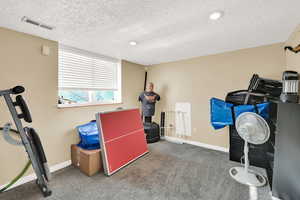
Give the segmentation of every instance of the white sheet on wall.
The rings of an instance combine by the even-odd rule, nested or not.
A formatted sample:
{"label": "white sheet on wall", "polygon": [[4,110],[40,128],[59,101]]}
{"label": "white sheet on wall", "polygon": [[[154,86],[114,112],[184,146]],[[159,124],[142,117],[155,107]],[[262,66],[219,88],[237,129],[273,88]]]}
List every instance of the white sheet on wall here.
{"label": "white sheet on wall", "polygon": [[179,136],[191,136],[191,104],[187,102],[179,102],[175,104],[175,123],[176,135]]}

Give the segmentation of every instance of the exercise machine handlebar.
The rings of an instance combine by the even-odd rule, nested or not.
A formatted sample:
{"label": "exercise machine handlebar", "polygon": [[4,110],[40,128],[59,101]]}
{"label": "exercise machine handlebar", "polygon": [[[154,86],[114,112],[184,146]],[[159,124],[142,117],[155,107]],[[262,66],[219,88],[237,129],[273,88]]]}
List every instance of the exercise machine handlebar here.
{"label": "exercise machine handlebar", "polygon": [[22,86],[15,86],[15,87],[10,89],[4,90],[0,90],[0,96],[9,95],[13,94],[14,95],[23,93],[25,90],[26,89]]}
{"label": "exercise machine handlebar", "polygon": [[[0,91],[0,96],[4,96],[5,100],[11,102],[10,99],[11,99],[10,95],[16,95],[15,102],[12,102],[12,105],[16,107],[17,106],[20,108],[21,112],[22,113],[17,115],[20,119],[24,119],[26,122],[30,123],[32,122],[32,118],[29,110],[27,105],[25,101],[21,95],[17,95],[23,93],[25,90],[26,89],[22,86],[16,86],[13,88],[9,89]],[[9,106],[10,109],[13,109],[11,108],[13,107]],[[10,104],[9,102],[8,104]]]}
{"label": "exercise machine handlebar", "polygon": [[11,89],[13,95],[14,94],[20,94],[24,92],[25,90],[26,89],[22,86],[15,86],[15,87]]}

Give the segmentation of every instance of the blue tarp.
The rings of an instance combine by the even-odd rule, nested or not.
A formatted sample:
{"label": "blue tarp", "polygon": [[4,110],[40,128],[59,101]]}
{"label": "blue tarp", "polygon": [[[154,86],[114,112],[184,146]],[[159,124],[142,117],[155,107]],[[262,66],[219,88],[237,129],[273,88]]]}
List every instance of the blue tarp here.
{"label": "blue tarp", "polygon": [[219,129],[223,128],[228,125],[232,125],[233,123],[232,110],[233,104],[229,103],[227,103],[224,101],[216,98],[212,98],[210,99],[211,117],[211,123],[214,128],[215,129]]}
{"label": "blue tarp", "polygon": [[[215,98],[211,98],[210,100],[211,118],[211,123],[214,128],[215,129],[219,129],[223,128],[228,125],[233,125],[234,123],[234,119],[236,119],[241,113],[246,112],[254,112],[258,114],[264,118],[267,119],[269,118],[269,107],[270,103],[265,103],[254,105],[242,105],[234,106],[234,105],[230,103],[226,103],[225,101]],[[234,112],[234,118],[232,115]]]}
{"label": "blue tarp", "polygon": [[84,149],[92,150],[95,149],[99,149],[100,147],[99,133],[98,130],[96,122],[90,122],[88,123],[83,125],[77,126],[77,130],[81,140],[78,146]]}
{"label": "blue tarp", "polygon": [[[269,118],[269,103],[263,103],[261,104],[257,104],[256,107],[253,105],[244,105],[234,106],[234,110],[235,118],[236,118],[241,114],[244,112],[254,112],[258,114],[264,118],[267,119]],[[257,110],[255,109],[257,108]]]}

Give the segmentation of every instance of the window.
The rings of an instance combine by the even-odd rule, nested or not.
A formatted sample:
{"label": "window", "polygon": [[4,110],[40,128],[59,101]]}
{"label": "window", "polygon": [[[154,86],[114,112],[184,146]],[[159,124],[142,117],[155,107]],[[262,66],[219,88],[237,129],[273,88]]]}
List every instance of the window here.
{"label": "window", "polygon": [[59,89],[58,94],[59,98],[58,102],[60,107],[80,105],[101,104],[121,103],[121,69],[120,62],[115,59],[105,57],[100,55],[61,45],[59,47],[59,58],[58,85]]}

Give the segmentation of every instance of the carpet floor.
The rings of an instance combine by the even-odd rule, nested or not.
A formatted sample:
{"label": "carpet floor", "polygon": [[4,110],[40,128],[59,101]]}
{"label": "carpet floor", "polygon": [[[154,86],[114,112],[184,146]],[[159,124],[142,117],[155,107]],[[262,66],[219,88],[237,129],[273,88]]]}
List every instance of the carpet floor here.
{"label": "carpet floor", "polygon": [[[185,144],[176,144],[163,141],[149,145],[150,153],[147,154],[110,177],[107,177],[101,173],[89,178],[83,174],[76,168],[72,166],[59,171],[53,174],[53,178],[50,184],[53,192],[52,196],[48,197],[49,200],[153,200],[238,200],[271,200],[269,185],[258,189],[242,185],[234,181],[228,173],[230,167],[239,165],[240,164],[228,161],[228,154]],[[33,181],[31,182],[12,189],[0,195],[0,199],[7,200],[33,200],[44,199]]]}

